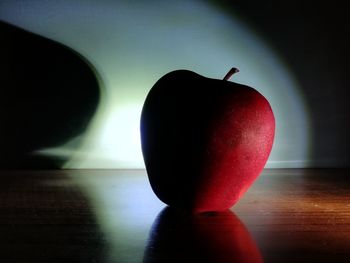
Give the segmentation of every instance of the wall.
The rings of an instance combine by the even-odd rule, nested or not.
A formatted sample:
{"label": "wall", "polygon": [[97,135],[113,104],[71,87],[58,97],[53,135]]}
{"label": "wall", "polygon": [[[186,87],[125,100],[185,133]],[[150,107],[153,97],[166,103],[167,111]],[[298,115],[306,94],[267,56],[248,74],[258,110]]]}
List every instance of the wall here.
{"label": "wall", "polygon": [[169,71],[180,68],[186,68],[208,77],[222,78],[230,67],[235,66],[241,70],[234,80],[255,87],[269,99],[276,115],[277,125],[276,141],[267,167],[308,167],[347,166],[350,160],[348,135],[350,130],[349,113],[347,102],[349,95],[347,73],[349,34],[345,19],[345,9],[341,6],[330,6],[320,3],[314,5],[296,1],[280,4],[277,0],[264,3],[256,1],[202,1],[153,1],[148,3],[124,1],[62,1],[1,1],[0,6],[0,19],[64,44],[76,51],[90,63],[98,74],[100,91],[99,104],[87,127],[74,136],[67,137],[62,145],[50,145],[32,150],[35,155],[63,159],[65,168],[143,168],[138,129],[139,115],[145,96],[156,80]]}

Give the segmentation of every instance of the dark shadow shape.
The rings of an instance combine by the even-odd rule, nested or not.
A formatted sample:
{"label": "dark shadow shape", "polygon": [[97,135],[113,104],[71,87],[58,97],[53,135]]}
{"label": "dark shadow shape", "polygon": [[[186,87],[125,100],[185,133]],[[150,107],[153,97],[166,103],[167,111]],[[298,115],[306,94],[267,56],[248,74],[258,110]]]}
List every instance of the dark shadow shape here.
{"label": "dark shadow shape", "polygon": [[222,212],[205,213],[193,215],[186,214],[168,207],[161,211],[154,223],[151,230],[148,243],[144,255],[144,263],[169,262],[234,262],[238,263],[247,262],[255,263],[263,261],[260,251],[244,225],[233,212],[229,210]]}
{"label": "dark shadow shape", "polygon": [[67,47],[56,42],[18,28],[0,21],[0,32],[1,36],[0,49],[0,168],[58,168],[67,160],[63,159],[53,159],[32,155],[34,151],[44,148],[58,146],[83,133],[86,129],[97,108],[100,97],[99,79],[92,67],[83,57]]}
{"label": "dark shadow shape", "polygon": [[78,186],[64,173],[41,171],[1,171],[0,175],[1,179],[0,190],[0,233],[1,262],[12,263],[47,263],[73,262],[78,263],[107,262],[108,244],[96,220],[95,212],[91,206],[89,201]]}

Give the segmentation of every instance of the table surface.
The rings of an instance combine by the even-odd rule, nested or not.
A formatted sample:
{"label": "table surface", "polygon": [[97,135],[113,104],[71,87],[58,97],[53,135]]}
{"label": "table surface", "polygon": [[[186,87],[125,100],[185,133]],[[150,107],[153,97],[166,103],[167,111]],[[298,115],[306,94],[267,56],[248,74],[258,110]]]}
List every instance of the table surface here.
{"label": "table surface", "polygon": [[151,190],[145,170],[68,170],[46,171],[0,171],[0,262],[85,262],[226,262],[350,262],[350,171],[337,169],[266,169],[240,201],[229,211],[217,213],[209,213],[198,216],[180,214],[168,208],[156,198]]}

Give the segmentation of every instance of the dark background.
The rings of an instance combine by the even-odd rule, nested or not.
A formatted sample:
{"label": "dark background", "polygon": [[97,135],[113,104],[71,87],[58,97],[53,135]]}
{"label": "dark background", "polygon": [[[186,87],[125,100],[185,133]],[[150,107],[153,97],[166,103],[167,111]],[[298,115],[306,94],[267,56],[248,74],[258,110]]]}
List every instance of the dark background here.
{"label": "dark background", "polygon": [[[349,83],[349,63],[350,31],[346,3],[341,1],[238,1],[215,1],[222,9],[234,14],[247,23],[267,40],[272,47],[283,57],[298,80],[310,111],[313,131],[312,138],[312,158],[313,166],[348,166],[350,162],[349,138],[350,132],[350,113],[349,100],[350,96]],[[333,160],[332,156],[337,156],[337,160]]]}

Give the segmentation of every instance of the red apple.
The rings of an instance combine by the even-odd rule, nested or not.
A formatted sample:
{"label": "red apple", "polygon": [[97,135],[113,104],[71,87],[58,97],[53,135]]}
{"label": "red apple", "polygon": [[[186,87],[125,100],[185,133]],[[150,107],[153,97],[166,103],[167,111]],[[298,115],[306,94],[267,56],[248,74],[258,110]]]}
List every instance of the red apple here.
{"label": "red apple", "polygon": [[264,167],[273,145],[275,126],[275,119],[270,105],[264,96],[254,89],[248,86],[228,81],[231,75],[239,70],[232,68],[223,80],[211,79],[186,70],[179,70],[168,73],[156,82],[148,94],[143,107],[141,117],[141,137],[142,151],[149,180],[153,190],[160,200],[172,207],[183,208],[196,212],[214,211],[225,210],[233,206],[247,190],[259,175]]}

